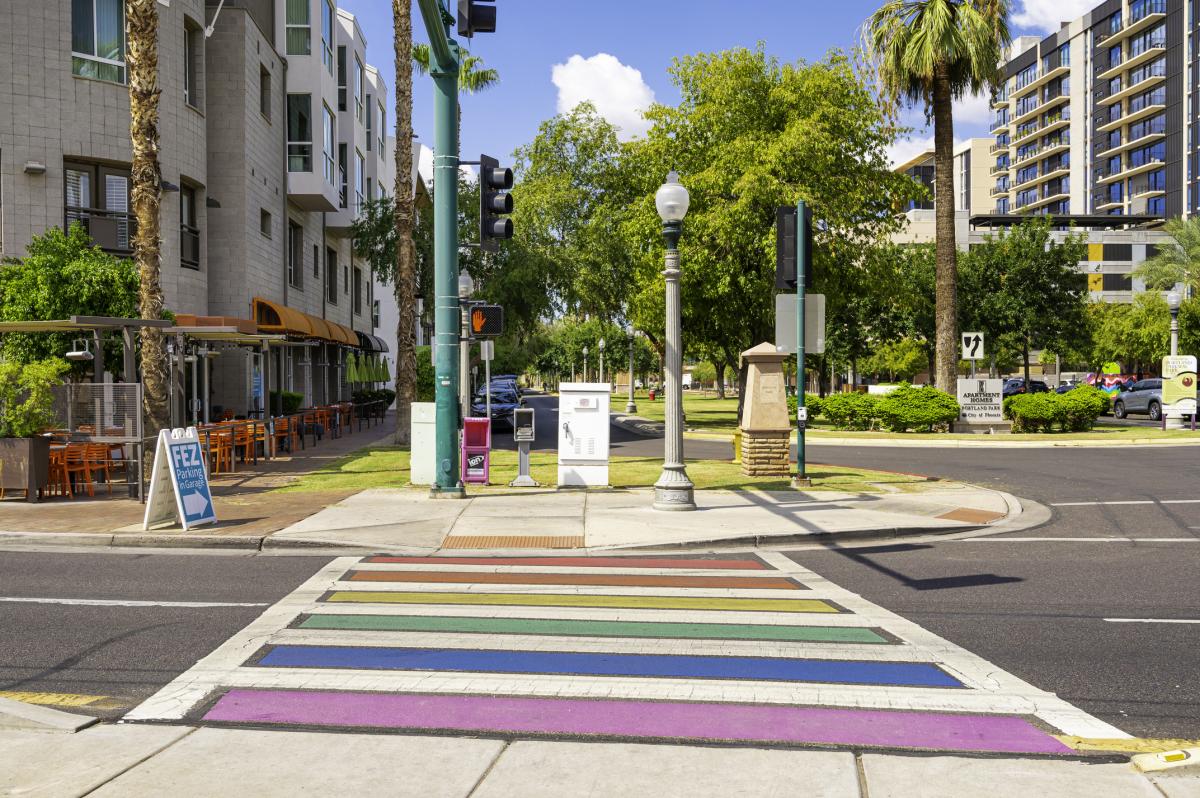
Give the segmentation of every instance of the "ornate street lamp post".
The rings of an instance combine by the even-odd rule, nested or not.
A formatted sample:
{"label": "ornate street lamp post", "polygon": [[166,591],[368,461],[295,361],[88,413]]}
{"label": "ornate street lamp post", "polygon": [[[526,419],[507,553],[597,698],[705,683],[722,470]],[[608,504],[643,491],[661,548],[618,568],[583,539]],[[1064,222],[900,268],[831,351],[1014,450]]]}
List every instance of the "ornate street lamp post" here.
{"label": "ornate street lamp post", "polygon": [[601,383],[605,382],[604,373],[604,363],[605,339],[601,338],[598,343],[599,356],[599,373],[597,381]]}
{"label": "ornate street lamp post", "polygon": [[631,326],[629,332],[629,367],[628,371],[629,375],[628,398],[626,409],[626,414],[633,414],[637,412],[637,408],[635,400],[634,360],[635,352],[635,335]]}
{"label": "ornate street lamp post", "polygon": [[1181,297],[1177,291],[1170,291],[1167,295],[1166,299],[1170,312],[1170,353],[1173,357],[1178,354],[1178,334],[1179,330],[1178,321],[1178,317],[1181,301]]}
{"label": "ornate street lamp post", "polygon": [[665,448],[663,470],[655,485],[654,509],[672,511],[695,510],[694,486],[687,475],[683,457],[681,324],[678,242],[690,199],[686,188],[679,183],[678,175],[673,169],[655,195],[656,207],[663,222],[663,234],[666,244],[664,275],[665,281],[666,355],[665,406]]}
{"label": "ornate street lamp post", "polygon": [[584,346],[582,350],[583,361],[582,368],[583,369],[581,381],[587,383],[587,360],[589,352],[588,347]]}

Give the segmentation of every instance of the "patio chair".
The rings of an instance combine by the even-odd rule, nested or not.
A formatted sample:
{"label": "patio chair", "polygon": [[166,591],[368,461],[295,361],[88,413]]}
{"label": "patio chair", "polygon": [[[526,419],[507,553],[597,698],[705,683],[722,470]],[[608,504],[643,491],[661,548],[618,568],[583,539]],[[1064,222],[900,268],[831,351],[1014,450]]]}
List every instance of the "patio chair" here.
{"label": "patio chair", "polygon": [[277,453],[280,449],[279,443],[282,441],[286,442],[286,450],[290,453],[294,453],[296,430],[289,417],[281,417],[274,420],[274,429],[273,433],[274,445]]}
{"label": "patio chair", "polygon": [[88,496],[94,496],[94,482],[92,476],[95,466],[88,457],[88,444],[74,443],[67,445],[64,451],[64,468],[68,480],[73,484],[72,493],[81,492],[80,481],[84,485]]}
{"label": "patio chair", "polygon": [[109,494],[112,495],[112,478],[111,469],[112,463],[109,453],[109,445],[101,443],[86,444],[86,458],[95,473],[103,473]]}
{"label": "patio chair", "polygon": [[49,454],[49,476],[46,491],[46,495],[60,495],[73,498],[70,480],[66,467],[65,458],[65,446],[56,446],[52,445]]}

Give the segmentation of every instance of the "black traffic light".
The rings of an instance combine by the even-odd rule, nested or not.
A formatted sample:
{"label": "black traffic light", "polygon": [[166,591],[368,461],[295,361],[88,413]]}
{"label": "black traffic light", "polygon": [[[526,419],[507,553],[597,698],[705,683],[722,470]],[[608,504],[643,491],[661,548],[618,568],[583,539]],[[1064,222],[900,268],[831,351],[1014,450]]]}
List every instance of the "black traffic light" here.
{"label": "black traffic light", "polygon": [[513,224],[511,219],[503,218],[502,214],[511,214],[513,210],[513,200],[508,190],[513,187],[513,171],[509,168],[500,168],[497,160],[486,155],[480,155],[480,246],[482,250],[492,252],[498,251],[499,241],[513,238]]}
{"label": "black traffic light", "polygon": [[[805,287],[811,289],[813,282],[812,211],[806,204],[802,229],[798,231],[797,216],[797,208],[793,206],[781,206],[777,208],[776,224],[777,240],[777,255],[775,288],[783,290],[797,288],[797,258],[802,252],[805,265]],[[799,236],[799,246],[796,245]]]}
{"label": "black traffic light", "polygon": [[496,8],[491,3],[495,0],[458,0],[457,32],[459,36],[470,38],[476,33],[496,32]]}

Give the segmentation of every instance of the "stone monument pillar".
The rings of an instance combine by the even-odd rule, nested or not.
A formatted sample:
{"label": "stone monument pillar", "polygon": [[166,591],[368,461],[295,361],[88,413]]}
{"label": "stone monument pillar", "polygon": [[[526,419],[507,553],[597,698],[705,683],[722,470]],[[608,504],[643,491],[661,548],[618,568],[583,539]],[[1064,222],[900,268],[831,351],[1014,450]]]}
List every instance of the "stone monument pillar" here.
{"label": "stone monument pillar", "polygon": [[764,342],[741,354],[749,366],[741,426],[742,438],[741,449],[742,471],[745,476],[773,476],[786,477],[790,476],[789,453],[792,428],[789,413],[782,363],[789,355],[777,352],[774,345]]}

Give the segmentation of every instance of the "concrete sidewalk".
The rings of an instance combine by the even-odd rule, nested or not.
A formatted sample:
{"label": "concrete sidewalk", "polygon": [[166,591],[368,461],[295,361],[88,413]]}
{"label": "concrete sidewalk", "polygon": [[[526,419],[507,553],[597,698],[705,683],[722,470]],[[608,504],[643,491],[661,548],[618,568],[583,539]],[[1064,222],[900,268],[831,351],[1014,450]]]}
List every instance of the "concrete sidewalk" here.
{"label": "concrete sidewalk", "polygon": [[170,795],[179,797],[221,795],[272,796],[318,795],[409,796],[416,798],[557,798],[575,795],[681,798],[747,796],[823,796],[827,798],[962,798],[999,795],[1062,798],[1193,798],[1200,795],[1200,767],[1142,774],[1130,762],[948,756],[914,753],[859,753],[827,750],[636,744],[617,742],[553,741],[263,730],[235,728],[123,724],[93,726],[75,734],[28,731],[0,731],[0,795],[45,798]]}
{"label": "concrete sidewalk", "polygon": [[680,513],[654,511],[651,490],[553,491],[477,495],[461,501],[433,500],[423,493],[400,489],[364,490],[272,535],[263,546],[319,545],[426,554],[440,549],[489,550],[500,548],[567,549],[603,549],[657,547],[690,547],[714,544],[768,544],[824,538],[843,539],[963,531],[1016,518],[1023,510],[1017,498],[997,491],[952,483],[938,489],[915,493],[846,493],[834,492],[696,491],[697,511]]}

